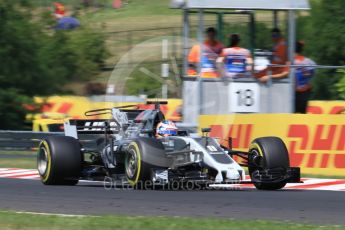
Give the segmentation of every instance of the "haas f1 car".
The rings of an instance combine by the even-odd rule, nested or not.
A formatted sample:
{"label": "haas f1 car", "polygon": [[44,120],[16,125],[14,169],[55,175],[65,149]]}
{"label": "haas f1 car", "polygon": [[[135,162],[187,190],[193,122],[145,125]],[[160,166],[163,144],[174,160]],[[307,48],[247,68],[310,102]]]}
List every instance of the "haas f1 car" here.
{"label": "haas f1 car", "polygon": [[[211,184],[232,184],[253,183],[257,189],[266,190],[275,190],[283,188],[288,183],[300,183],[300,168],[290,167],[288,151],[282,140],[276,137],[263,137],[253,140],[248,152],[233,150],[230,137],[226,146],[219,144],[217,140],[208,136],[210,128],[203,128],[201,136],[191,135],[186,131],[178,130],[177,135],[160,138],[155,137],[157,124],[165,119],[159,108],[163,102],[154,102],[154,108],[147,110],[130,109],[126,106],[107,109],[92,110],[85,113],[86,116],[93,116],[103,114],[111,114],[112,119],[104,120],[67,120],[64,125],[65,134],[61,136],[49,136],[40,143],[38,150],[38,169],[43,185],[75,185],[80,180],[103,180],[108,177],[139,189],[142,185],[161,186],[167,186],[173,183],[183,186],[191,183],[205,188]],[[246,180],[246,173],[243,167],[247,167],[251,180]],[[235,161],[233,156],[242,161],[240,163]]]}

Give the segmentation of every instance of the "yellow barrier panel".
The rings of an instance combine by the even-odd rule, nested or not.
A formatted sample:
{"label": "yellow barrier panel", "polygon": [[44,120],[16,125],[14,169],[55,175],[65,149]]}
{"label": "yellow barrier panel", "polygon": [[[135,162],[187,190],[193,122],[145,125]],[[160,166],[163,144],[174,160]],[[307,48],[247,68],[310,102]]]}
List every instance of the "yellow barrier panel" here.
{"label": "yellow barrier panel", "polygon": [[344,100],[342,101],[309,101],[307,111],[307,113],[314,114],[338,114],[340,111],[345,109],[345,102]]}
{"label": "yellow barrier panel", "polygon": [[[35,102],[43,105],[42,112],[46,113],[55,114],[65,114],[69,117],[76,119],[85,119],[84,113],[89,110],[104,108],[110,108],[118,106],[131,105],[135,105],[140,104],[139,109],[143,109],[154,108],[154,105],[146,105],[145,103],[131,102],[95,102],[86,97],[76,96],[51,96],[46,98],[40,97],[35,97]],[[168,99],[168,105],[162,105],[161,108],[167,119],[175,121],[181,121],[181,111],[182,99]],[[103,116],[99,116],[87,117],[94,119],[105,119],[110,117],[104,114]],[[160,100],[165,100],[163,99],[147,99],[151,101]]]}
{"label": "yellow barrier panel", "polygon": [[228,137],[233,137],[233,147],[240,150],[247,151],[251,141],[257,137],[268,136],[277,136],[283,139],[289,151],[291,166],[301,167],[302,173],[318,175],[339,176],[345,176],[345,115],[325,115],[303,114],[239,114],[235,115],[203,115],[199,117],[200,128],[207,127],[213,128],[209,136],[220,138],[223,144],[227,144]]}

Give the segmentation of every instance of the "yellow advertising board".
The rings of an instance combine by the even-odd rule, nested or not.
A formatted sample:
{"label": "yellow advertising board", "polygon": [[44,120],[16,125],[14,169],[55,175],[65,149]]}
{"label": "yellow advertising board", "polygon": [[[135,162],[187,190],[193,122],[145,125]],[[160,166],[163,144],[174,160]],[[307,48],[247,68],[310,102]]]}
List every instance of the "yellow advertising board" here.
{"label": "yellow advertising board", "polygon": [[258,137],[267,136],[277,136],[283,139],[289,151],[291,166],[297,167],[301,167],[301,173],[317,175],[328,175],[345,176],[345,115],[336,115],[294,114],[238,114],[236,115],[202,115],[199,119],[200,128],[208,127],[212,128],[210,136],[219,138],[225,145],[228,137],[232,137],[233,141],[233,148],[245,151],[247,151],[252,140]]}
{"label": "yellow advertising board", "polygon": [[[110,108],[116,106],[128,105],[135,104],[139,104],[136,102],[96,102],[91,100],[87,97],[77,96],[51,96],[46,98],[40,97],[36,97],[35,100],[38,103],[43,104],[42,111],[46,113],[65,114],[73,118],[80,119],[85,118],[84,112],[89,110],[103,108]],[[345,108],[345,101],[310,101],[308,108],[308,113],[317,114],[335,114]],[[181,121],[181,117],[182,99],[168,99],[168,105],[162,105],[161,108],[167,119],[175,121]],[[144,109],[151,108],[152,106],[142,104],[139,108]],[[161,99],[149,99],[152,100],[163,100]],[[100,117],[93,117],[96,118],[102,118]]]}
{"label": "yellow advertising board", "polygon": [[341,112],[341,111],[345,109],[345,102],[344,100],[342,101],[309,101],[308,104],[307,113],[312,114],[337,114]]}
{"label": "yellow advertising board", "polygon": [[[131,105],[137,105],[139,102],[98,102],[90,100],[88,97],[74,96],[51,96],[46,98],[40,97],[36,97],[35,100],[36,103],[42,104],[42,113],[53,114],[65,114],[69,117],[75,119],[85,119],[84,113],[89,110],[99,109],[104,108],[110,108],[118,106]],[[167,119],[175,121],[181,121],[181,111],[182,99],[168,99],[168,105],[162,105],[161,108]],[[138,109],[145,109],[154,108],[154,105],[147,105],[144,103],[139,103]],[[109,118],[109,116],[106,116],[99,116],[87,117],[94,119]],[[147,99],[151,101],[160,100],[164,100],[162,99]]]}

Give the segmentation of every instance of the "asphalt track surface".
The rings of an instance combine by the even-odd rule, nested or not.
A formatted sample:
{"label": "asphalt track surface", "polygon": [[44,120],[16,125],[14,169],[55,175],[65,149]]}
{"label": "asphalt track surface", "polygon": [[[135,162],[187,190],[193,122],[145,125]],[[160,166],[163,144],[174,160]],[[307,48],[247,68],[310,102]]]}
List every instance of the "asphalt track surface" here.
{"label": "asphalt track surface", "polygon": [[108,214],[138,216],[173,216],[206,217],[245,219],[284,220],[296,222],[323,224],[345,224],[344,212],[345,192],[294,190],[270,191],[259,191],[252,189],[225,190],[177,191],[157,191],[147,190],[143,191],[123,189],[119,188],[107,190],[99,183],[80,183],[76,186],[44,186],[37,180],[0,179],[0,210],[7,210],[67,214],[76,214],[99,215]]}

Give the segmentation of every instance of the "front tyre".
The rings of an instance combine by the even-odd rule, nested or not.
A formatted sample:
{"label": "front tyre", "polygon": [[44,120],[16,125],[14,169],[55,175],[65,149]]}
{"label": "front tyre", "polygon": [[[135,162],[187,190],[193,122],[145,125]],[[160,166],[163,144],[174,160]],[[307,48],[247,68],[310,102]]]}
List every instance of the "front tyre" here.
{"label": "front tyre", "polygon": [[141,137],[134,140],[129,144],[126,151],[125,162],[125,172],[127,180],[131,186],[137,189],[143,189],[147,188],[152,187],[153,183],[152,176],[153,170],[158,169],[167,169],[171,163],[171,159],[166,157],[166,156],[163,144],[158,140],[151,138],[145,138]]}
{"label": "front tyre", "polygon": [[136,188],[143,187],[145,182],[150,180],[150,170],[146,165],[143,160],[143,154],[138,142],[134,141],[129,144],[127,152],[125,159],[125,171],[127,179],[130,185]]}
{"label": "front tyre", "polygon": [[80,150],[80,146],[79,142],[75,138],[66,136],[51,136],[41,141],[39,145],[37,159],[37,166],[38,172],[41,178],[42,183],[46,185],[73,185],[77,184],[80,176],[82,165],[82,155]]}
{"label": "front tyre", "polygon": [[[254,140],[251,145],[249,151],[249,173],[253,181],[253,174],[259,170],[276,169],[286,169],[290,167],[288,151],[284,143],[280,138],[276,137],[262,137]],[[277,190],[282,188],[287,184],[283,181],[277,182],[254,182],[255,187],[260,190]]]}

